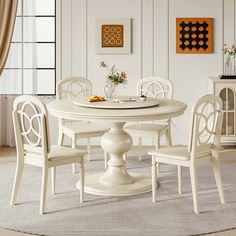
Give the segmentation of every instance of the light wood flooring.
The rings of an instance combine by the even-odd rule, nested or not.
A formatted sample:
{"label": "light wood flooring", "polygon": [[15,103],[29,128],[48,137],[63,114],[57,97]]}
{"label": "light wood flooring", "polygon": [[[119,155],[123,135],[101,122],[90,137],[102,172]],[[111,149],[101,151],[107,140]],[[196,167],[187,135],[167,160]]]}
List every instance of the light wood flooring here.
{"label": "light wood flooring", "polygon": [[[236,163],[236,147],[231,147],[226,147],[225,148],[222,152],[221,150],[221,161],[227,163]],[[15,148],[5,147],[0,147],[0,155],[1,161],[0,163],[4,162],[5,157],[6,159],[11,158],[15,156]],[[34,236],[33,234],[29,234],[21,233],[0,228],[0,236]],[[229,230],[216,233],[205,234],[205,236],[236,236],[236,229],[232,230]]]}

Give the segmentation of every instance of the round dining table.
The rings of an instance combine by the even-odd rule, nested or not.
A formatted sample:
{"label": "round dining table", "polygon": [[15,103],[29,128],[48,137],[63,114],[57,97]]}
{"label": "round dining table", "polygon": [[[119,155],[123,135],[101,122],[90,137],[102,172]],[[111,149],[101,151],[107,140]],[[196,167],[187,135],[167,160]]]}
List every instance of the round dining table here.
{"label": "round dining table", "polygon": [[[87,193],[106,196],[127,196],[145,193],[151,191],[151,178],[150,174],[144,175],[136,173],[130,173],[126,167],[126,161],[122,156],[129,151],[133,144],[131,136],[123,129],[126,122],[135,122],[146,121],[163,120],[173,118],[182,115],[188,106],[181,101],[165,99],[148,98],[147,101],[143,102],[137,101],[140,103],[130,102],[126,103],[119,100],[110,101],[105,107],[106,102],[97,102],[92,104],[87,102],[77,102],[70,100],[57,100],[52,102],[47,105],[50,114],[59,118],[71,120],[105,121],[110,127],[101,138],[101,146],[105,152],[109,154],[110,158],[108,162],[108,168],[100,173],[90,174],[85,176],[85,182],[84,191]],[[79,189],[79,181],[75,186]],[[149,102],[150,106],[146,104]]]}

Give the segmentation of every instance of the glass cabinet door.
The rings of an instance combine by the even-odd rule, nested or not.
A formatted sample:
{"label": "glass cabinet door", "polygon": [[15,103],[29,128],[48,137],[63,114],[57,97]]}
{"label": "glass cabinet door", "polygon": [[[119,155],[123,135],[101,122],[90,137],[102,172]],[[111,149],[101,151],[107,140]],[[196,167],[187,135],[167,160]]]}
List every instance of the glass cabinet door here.
{"label": "glass cabinet door", "polygon": [[228,87],[224,88],[220,91],[219,96],[221,97],[223,104],[223,113],[224,111],[223,118],[222,135],[235,135],[235,91],[231,88],[226,88]]}

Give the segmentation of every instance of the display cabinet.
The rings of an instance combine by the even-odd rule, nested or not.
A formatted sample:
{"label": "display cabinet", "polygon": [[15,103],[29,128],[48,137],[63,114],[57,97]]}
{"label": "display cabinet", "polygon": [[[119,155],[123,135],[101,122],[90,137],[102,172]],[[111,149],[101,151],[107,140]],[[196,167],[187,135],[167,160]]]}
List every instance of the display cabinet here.
{"label": "display cabinet", "polygon": [[222,136],[221,140],[222,144],[224,144],[235,145],[236,141],[236,113],[235,109],[236,97],[236,80],[232,79],[221,79],[218,77],[211,77],[209,78],[208,79],[208,93],[210,93],[218,96],[221,97],[223,104],[223,117]]}

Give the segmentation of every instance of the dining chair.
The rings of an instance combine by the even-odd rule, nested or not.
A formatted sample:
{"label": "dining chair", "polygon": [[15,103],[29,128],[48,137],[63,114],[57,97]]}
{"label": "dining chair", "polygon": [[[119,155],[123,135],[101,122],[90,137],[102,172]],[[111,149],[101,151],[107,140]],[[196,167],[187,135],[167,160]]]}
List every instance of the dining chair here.
{"label": "dining chair", "polygon": [[35,97],[25,95],[17,97],[14,101],[12,114],[13,119],[17,153],[17,161],[15,177],[11,198],[11,205],[15,204],[17,194],[21,180],[24,167],[24,163],[42,168],[41,192],[40,197],[40,207],[39,214],[43,214],[45,211],[45,202],[47,190],[48,174],[49,167],[51,168],[52,180],[52,193],[55,194],[55,189],[56,167],[58,166],[75,163],[80,163],[80,202],[83,202],[84,186],[84,159],[86,152],[67,147],[59,146],[51,146],[50,143],[47,111],[45,105]]}
{"label": "dining chair", "polygon": [[[125,130],[130,134],[135,137],[139,137],[139,148],[138,152],[140,162],[142,159],[142,138],[153,138],[156,148],[156,150],[160,148],[160,140],[161,136],[165,135],[168,146],[172,145],[171,134],[171,122],[168,118],[168,120],[157,121],[150,123],[139,123],[125,126]],[[137,85],[137,95],[139,96],[144,95],[148,97],[152,97],[169,99],[173,99],[173,84],[168,80],[164,78],[160,77],[148,77],[139,81]]]}
{"label": "dining chair", "polygon": [[[95,137],[100,137],[109,129],[100,123],[96,122],[80,121],[67,120],[63,119],[59,119],[59,128],[58,145],[63,145],[64,135],[65,135],[71,138],[72,142],[72,148],[76,148],[76,140],[80,138],[87,138],[87,159],[90,161],[91,157],[90,138]],[[92,93],[92,84],[88,79],[80,77],[71,77],[62,80],[58,82],[56,89],[56,94],[57,100],[66,99],[70,99],[72,100],[82,98],[88,98]],[[74,163],[73,166],[73,173],[76,173],[76,168]],[[107,155],[105,152],[104,157],[106,161]]]}
{"label": "dining chair", "polygon": [[[197,184],[197,176],[196,171],[198,166],[209,164],[212,166],[215,179],[221,203],[225,204],[221,177],[219,157],[220,140],[223,116],[222,107],[222,102],[219,97],[212,95],[207,95],[200,98],[196,103],[192,110],[192,117],[190,131],[189,142],[187,146],[181,145],[175,145],[148,152],[148,154],[152,156],[152,198],[154,203],[156,201],[157,179],[156,163],[163,163],[181,166],[188,167],[190,171],[190,176],[193,200],[194,210],[195,214],[199,213],[199,208]],[[181,172],[180,170],[178,178],[179,193],[181,193]]]}

